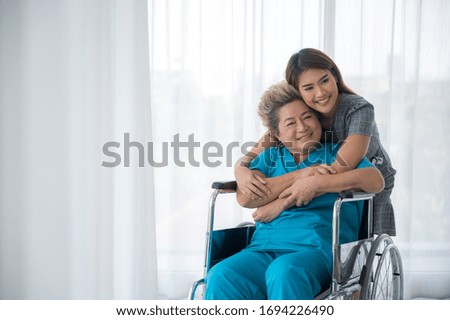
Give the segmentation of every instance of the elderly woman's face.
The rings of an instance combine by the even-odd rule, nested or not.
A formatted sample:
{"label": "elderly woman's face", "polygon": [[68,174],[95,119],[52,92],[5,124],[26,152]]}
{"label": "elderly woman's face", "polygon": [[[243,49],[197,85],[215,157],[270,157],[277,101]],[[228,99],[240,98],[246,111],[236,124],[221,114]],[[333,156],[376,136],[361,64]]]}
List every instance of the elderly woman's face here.
{"label": "elderly woman's face", "polygon": [[279,109],[278,114],[279,120],[277,137],[292,154],[300,153],[301,154],[307,154],[319,144],[321,135],[321,125],[315,113],[300,100],[296,100],[285,105]]}

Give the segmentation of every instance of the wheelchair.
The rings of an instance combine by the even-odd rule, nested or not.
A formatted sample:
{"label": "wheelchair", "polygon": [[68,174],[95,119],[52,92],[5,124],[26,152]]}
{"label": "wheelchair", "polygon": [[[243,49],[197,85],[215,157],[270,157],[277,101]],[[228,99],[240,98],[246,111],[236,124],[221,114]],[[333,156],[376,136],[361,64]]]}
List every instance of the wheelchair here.
{"label": "wheelchair", "polygon": [[[318,300],[402,300],[404,283],[402,262],[400,252],[389,235],[383,234],[376,236],[373,231],[373,200],[374,194],[348,190],[340,193],[335,201],[333,210],[332,237],[332,256],[333,260],[332,273],[332,279],[330,287],[314,298]],[[204,277],[193,283],[190,289],[188,299],[193,301],[197,296],[197,290],[201,285],[204,289],[200,295],[202,298],[205,290],[205,278],[207,273],[215,264],[245,248],[250,243],[255,227],[254,222],[243,222],[234,228],[217,230],[214,229],[214,219],[216,198],[220,194],[236,193],[237,184],[235,180],[225,182],[214,182],[212,186],[213,192],[210,198],[206,239],[206,245],[204,265]],[[339,243],[340,208],[343,202],[364,201],[364,212],[357,241],[343,244]]]}

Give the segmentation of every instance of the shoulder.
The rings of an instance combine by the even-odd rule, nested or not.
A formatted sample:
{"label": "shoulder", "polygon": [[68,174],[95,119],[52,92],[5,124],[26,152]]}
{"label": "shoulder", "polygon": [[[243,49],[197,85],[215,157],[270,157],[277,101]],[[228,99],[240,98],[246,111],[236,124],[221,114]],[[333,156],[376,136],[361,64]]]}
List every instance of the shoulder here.
{"label": "shoulder", "polygon": [[373,105],[361,96],[352,94],[344,93],[343,93],[340,100],[339,107],[347,113],[351,113],[356,111],[359,110],[373,110]]}
{"label": "shoulder", "polygon": [[304,166],[307,167],[312,165],[321,164],[326,164],[331,165],[335,161],[339,148],[342,145],[330,142],[325,142],[320,145],[317,149],[311,152],[308,156],[307,161],[304,162]]}
{"label": "shoulder", "polygon": [[272,146],[264,150],[260,155],[266,159],[270,159],[272,161],[274,161],[278,159],[283,154],[285,147],[282,145],[278,145],[276,146]]}
{"label": "shoulder", "polygon": [[343,93],[341,99],[336,116],[337,122],[340,123],[340,122],[345,123],[345,126],[349,128],[353,126],[358,128],[363,127],[369,127],[361,131],[360,129],[354,130],[350,130],[346,135],[353,134],[367,134],[373,130],[371,127],[375,121],[375,113],[373,105],[366,100],[362,97],[357,95],[347,94]]}
{"label": "shoulder", "polygon": [[268,168],[272,167],[272,164],[277,161],[280,157],[280,151],[281,153],[280,147],[271,147],[264,150],[254,159],[252,161],[249,168],[252,169],[256,169],[261,170],[264,168]]}

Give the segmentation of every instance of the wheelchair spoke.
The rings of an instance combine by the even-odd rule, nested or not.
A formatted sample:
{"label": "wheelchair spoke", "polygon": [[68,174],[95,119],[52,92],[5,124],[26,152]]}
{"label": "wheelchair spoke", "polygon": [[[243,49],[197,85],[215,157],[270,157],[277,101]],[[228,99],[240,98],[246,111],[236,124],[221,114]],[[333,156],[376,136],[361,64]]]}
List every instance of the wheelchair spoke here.
{"label": "wheelchair spoke", "polygon": [[398,264],[396,251],[392,247],[387,249],[388,252],[381,261],[382,264],[379,266],[378,273],[375,277],[376,284],[374,284],[373,293],[372,299],[381,299],[390,300],[398,298],[399,292],[398,292],[400,272],[399,274],[397,264]]}
{"label": "wheelchair spoke", "polygon": [[382,235],[374,244],[374,249],[368,260],[367,268],[368,272],[365,277],[363,283],[363,299],[376,299],[391,300],[402,299],[403,295],[403,284],[401,258],[397,248],[393,243],[393,241],[386,235]]}
{"label": "wheelchair spoke", "polygon": [[393,279],[390,278],[388,273],[386,273],[379,285],[378,288],[380,290],[376,290],[374,291],[379,293],[378,294],[375,298],[376,299],[380,299],[387,300],[392,299],[392,295],[390,291],[391,286],[392,288]]}

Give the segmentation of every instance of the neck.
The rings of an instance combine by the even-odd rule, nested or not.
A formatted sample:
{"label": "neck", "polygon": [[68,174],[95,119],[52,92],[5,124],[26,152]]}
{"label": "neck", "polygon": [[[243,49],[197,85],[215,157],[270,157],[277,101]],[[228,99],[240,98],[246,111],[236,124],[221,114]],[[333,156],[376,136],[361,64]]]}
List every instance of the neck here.
{"label": "neck", "polygon": [[307,158],[308,154],[297,153],[293,153],[292,155],[297,165],[301,163]]}
{"label": "neck", "polygon": [[338,94],[338,97],[335,104],[333,108],[330,112],[325,114],[323,112],[322,115],[322,119],[325,121],[329,121],[333,119],[335,115],[341,99],[342,94]]}
{"label": "neck", "polygon": [[341,102],[341,95],[340,93],[333,108],[330,112],[321,114],[321,122],[324,129],[328,129],[329,130],[333,121],[335,115],[340,102]]}

